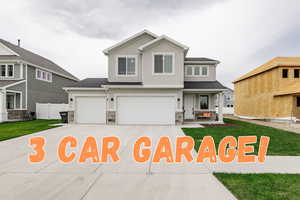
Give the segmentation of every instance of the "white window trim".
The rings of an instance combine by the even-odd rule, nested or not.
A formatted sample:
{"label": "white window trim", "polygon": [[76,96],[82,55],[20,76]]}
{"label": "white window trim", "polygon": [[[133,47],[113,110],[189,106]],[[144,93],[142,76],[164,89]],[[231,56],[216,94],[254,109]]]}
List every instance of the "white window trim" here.
{"label": "white window trim", "polygon": [[[2,78],[9,79],[14,79],[15,75],[14,77],[15,73],[15,65],[13,64],[0,64],[0,78],[4,79]],[[8,76],[8,66],[11,65],[13,66],[12,70],[13,68],[13,76]],[[2,71],[1,66],[3,66],[4,65],[5,67],[5,76],[2,76],[1,73],[1,69]]]}
{"label": "white window trim", "polygon": [[[154,75],[175,75],[175,53],[173,52],[154,52],[156,53],[152,53],[152,70],[153,68],[152,73]],[[172,71],[171,73],[161,72],[163,73],[155,73],[155,55],[163,55],[163,59],[165,55],[172,55]],[[163,70],[164,72],[164,60],[163,62]]]}
{"label": "white window trim", "polygon": [[[208,77],[209,75],[209,65],[185,65],[185,77]],[[195,67],[200,67],[200,75],[195,75]],[[192,67],[192,75],[188,75],[187,73],[187,69],[188,67]],[[207,75],[202,75],[202,68],[203,68],[206,67],[207,69]]]}
{"label": "white window trim", "polygon": [[[136,55],[117,55],[116,58],[116,68],[115,66],[116,70],[115,69],[116,73],[116,76],[119,77],[133,77],[137,76],[138,72],[138,56]],[[118,69],[119,69],[118,66],[118,59],[121,57],[126,57],[126,74],[119,74]],[[135,74],[127,74],[127,58],[135,58]]]}
{"label": "white window trim", "polygon": [[[51,83],[53,78],[52,75],[53,77],[52,73],[50,72],[44,71],[36,68],[36,79],[39,80],[47,82],[50,82]],[[46,74],[46,79],[42,78],[42,73],[47,73]],[[50,80],[47,79],[48,74],[51,74],[50,76]],[[38,77],[38,72],[40,72],[41,73],[41,77]]]}

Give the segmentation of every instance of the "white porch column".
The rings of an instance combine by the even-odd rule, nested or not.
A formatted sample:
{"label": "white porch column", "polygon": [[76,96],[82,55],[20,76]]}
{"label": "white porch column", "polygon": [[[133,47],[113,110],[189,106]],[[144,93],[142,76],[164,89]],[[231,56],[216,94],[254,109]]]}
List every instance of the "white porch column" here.
{"label": "white porch column", "polygon": [[223,113],[224,97],[223,92],[222,92],[218,94],[218,121],[222,123],[223,123]]}
{"label": "white porch column", "polygon": [[1,90],[0,88],[0,122],[6,121],[7,120],[7,116],[6,101],[6,92],[5,90]]}

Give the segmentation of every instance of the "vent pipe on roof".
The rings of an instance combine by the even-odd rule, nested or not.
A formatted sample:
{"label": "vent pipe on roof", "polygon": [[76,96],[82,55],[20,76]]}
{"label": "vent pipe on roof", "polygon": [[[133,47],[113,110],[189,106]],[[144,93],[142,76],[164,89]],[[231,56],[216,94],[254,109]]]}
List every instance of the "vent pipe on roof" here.
{"label": "vent pipe on roof", "polygon": [[21,40],[19,38],[18,40],[18,47],[20,47],[20,44]]}

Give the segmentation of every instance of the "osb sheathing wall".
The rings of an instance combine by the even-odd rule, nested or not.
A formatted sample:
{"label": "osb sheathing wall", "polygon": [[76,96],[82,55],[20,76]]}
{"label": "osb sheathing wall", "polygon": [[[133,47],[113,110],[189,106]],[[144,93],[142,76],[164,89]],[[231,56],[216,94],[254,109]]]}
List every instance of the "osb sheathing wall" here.
{"label": "osb sheathing wall", "polygon": [[[238,82],[234,83],[235,93],[235,114],[241,116],[245,116],[261,118],[276,118],[291,117],[294,103],[293,102],[293,97],[289,95],[274,97],[274,93],[279,90],[283,88],[288,84],[295,81],[299,81],[299,79],[295,80],[293,77],[293,71],[294,67],[278,67]],[[289,68],[289,78],[282,78],[282,68]]]}

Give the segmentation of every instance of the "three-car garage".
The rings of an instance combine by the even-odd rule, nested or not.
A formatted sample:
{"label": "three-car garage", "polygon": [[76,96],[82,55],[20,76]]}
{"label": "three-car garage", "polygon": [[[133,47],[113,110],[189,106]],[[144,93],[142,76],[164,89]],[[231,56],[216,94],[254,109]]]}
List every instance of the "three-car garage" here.
{"label": "three-car garage", "polygon": [[[74,113],[75,117],[75,122],[81,124],[107,124],[107,111],[115,111],[115,123],[121,125],[148,125],[152,124],[163,125],[175,125],[176,99],[175,95],[159,95],[151,94],[153,95],[146,94],[148,95],[115,95],[114,98],[109,98],[106,96],[79,96],[75,97]],[[113,108],[111,110],[110,102]]]}

